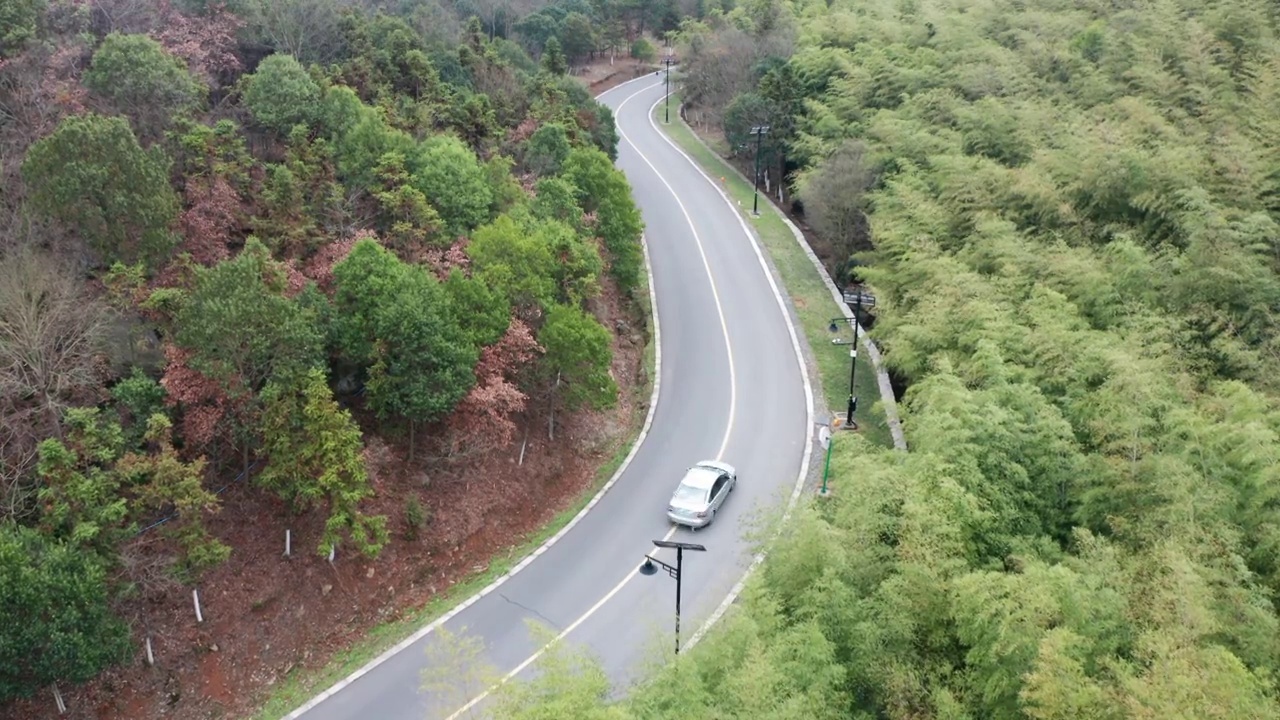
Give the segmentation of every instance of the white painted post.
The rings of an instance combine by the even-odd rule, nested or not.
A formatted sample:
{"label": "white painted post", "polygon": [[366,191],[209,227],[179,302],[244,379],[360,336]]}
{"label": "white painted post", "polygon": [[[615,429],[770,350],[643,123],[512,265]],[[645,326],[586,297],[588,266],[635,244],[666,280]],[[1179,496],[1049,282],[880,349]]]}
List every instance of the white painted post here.
{"label": "white painted post", "polygon": [[291,530],[286,529],[285,546],[285,556],[290,558],[291,554]]}
{"label": "white painted post", "polygon": [[56,684],[53,684],[52,689],[59,715],[67,713],[67,708]]}
{"label": "white painted post", "polygon": [[197,589],[193,589],[193,600],[196,617],[198,623],[202,623],[203,621],[199,598]]}
{"label": "white painted post", "polygon": [[154,666],[154,658],[151,638],[147,635],[145,642],[145,647],[148,666]]}
{"label": "white painted post", "polygon": [[528,432],[526,427],[526,432],[524,437],[522,441],[518,463],[518,466],[522,466],[525,454],[527,443]]}
{"label": "white painted post", "polygon": [[331,545],[330,552],[328,556],[328,561],[333,564],[336,552],[336,545]]}

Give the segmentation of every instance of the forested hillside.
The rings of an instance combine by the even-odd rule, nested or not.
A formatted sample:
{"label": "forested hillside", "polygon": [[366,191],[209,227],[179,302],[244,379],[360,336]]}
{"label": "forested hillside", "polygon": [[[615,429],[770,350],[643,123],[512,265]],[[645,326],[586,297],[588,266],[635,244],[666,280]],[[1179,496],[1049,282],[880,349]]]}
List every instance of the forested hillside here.
{"label": "forested hillside", "polygon": [[747,128],[770,125],[765,161],[838,269],[854,254],[860,275],[881,298],[873,334],[905,381],[907,454],[841,441],[832,462],[834,497],[806,503],[720,631],[606,710],[604,677],[587,666],[560,665],[535,685],[510,688],[504,717],[650,718],[1137,719],[1280,718],[1279,562],[1280,538],[1280,278],[1280,50],[1277,5],[1259,0],[1048,0],[764,2],[710,8],[681,28],[682,90],[689,118],[724,148],[750,161]]}
{"label": "forested hillside", "polygon": [[[415,2],[388,9],[324,1],[210,3],[154,1],[0,0],[0,656],[0,705],[40,691],[40,699],[8,705],[12,717],[53,716],[55,697],[111,668],[102,682],[70,704],[74,717],[243,716],[263,689],[299,665],[313,665],[362,629],[421,603],[548,519],[583,488],[627,434],[642,383],[646,317],[640,218],[623,175],[612,166],[618,142],[611,113],[566,71],[585,51],[555,47],[572,13],[551,9],[541,35],[498,29],[492,9]],[[623,43],[648,16],[623,8],[612,15]],[[610,49],[599,37],[586,55]]]}

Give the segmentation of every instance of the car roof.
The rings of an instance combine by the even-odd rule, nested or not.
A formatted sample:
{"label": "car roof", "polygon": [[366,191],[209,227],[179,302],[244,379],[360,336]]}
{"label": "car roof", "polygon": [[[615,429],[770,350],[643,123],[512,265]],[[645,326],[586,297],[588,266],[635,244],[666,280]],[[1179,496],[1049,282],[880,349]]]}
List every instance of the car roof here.
{"label": "car roof", "polygon": [[701,489],[706,489],[710,488],[721,473],[720,469],[702,464],[693,466],[687,471],[682,481],[682,484]]}

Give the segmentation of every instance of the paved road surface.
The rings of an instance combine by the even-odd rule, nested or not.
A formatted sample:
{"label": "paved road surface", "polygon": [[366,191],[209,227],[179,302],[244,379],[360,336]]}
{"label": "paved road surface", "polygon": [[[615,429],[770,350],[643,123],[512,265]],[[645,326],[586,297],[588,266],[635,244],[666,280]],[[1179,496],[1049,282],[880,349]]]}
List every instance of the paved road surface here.
{"label": "paved road surface", "polygon": [[[504,675],[519,670],[522,679],[537,671],[530,659],[542,645],[525,624],[531,618],[572,643],[586,643],[619,687],[643,671],[643,663],[671,656],[675,582],[664,573],[646,577],[635,572],[644,555],[654,551],[651,540],[668,537],[707,545],[708,553],[686,553],[683,596],[685,642],[722,601],[750,562],[749,548],[742,536],[744,523],[758,506],[780,503],[794,488],[808,436],[804,381],[788,325],[754,246],[737,217],[710,182],[663,137],[648,112],[664,95],[660,76],[648,76],[610,90],[599,98],[615,111],[621,136],[618,164],[628,176],[644,218],[659,319],[661,362],[659,392],[649,431],[616,482],[581,520],[519,572],[443,622],[449,633],[483,640],[483,660]],[[445,689],[423,690],[422,671],[431,665],[434,678],[448,678],[458,658],[439,632],[421,633],[290,715],[308,720],[423,720],[483,716],[484,699],[474,701],[488,685],[466,670],[458,674]],[[711,526],[700,531],[676,530],[665,518],[665,503],[686,468],[700,459],[720,458],[738,467],[739,485]],[[672,550],[654,554],[673,564]]]}

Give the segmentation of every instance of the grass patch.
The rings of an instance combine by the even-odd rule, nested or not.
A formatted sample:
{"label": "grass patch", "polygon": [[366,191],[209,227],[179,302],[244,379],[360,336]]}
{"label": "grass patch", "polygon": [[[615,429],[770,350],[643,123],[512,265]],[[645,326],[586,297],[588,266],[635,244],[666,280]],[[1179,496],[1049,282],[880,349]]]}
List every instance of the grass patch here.
{"label": "grass patch", "polygon": [[[650,319],[640,381],[633,391],[637,397],[636,412],[630,421],[628,429],[607,461],[598,469],[591,485],[572,505],[559,513],[546,525],[528,535],[501,555],[491,558],[486,568],[457,583],[418,608],[408,610],[399,618],[376,625],[352,645],[336,653],[324,667],[312,669],[296,668],[276,685],[259,711],[252,717],[256,720],[278,720],[308,700],[356,670],[446,612],[508,571],[521,560],[569,523],[597,493],[622,464],[634,443],[645,418],[654,380],[657,355]],[[642,267],[640,284],[635,296],[643,317],[652,318],[647,273]]]}
{"label": "grass patch", "polygon": [[[671,124],[663,124],[662,105],[654,109],[654,118],[658,125],[713,178],[725,178],[720,187],[738,204],[738,211],[755,230],[778,272],[795,308],[803,334],[809,343],[819,369],[822,393],[826,400],[824,408],[820,398],[816,398],[818,419],[824,419],[823,410],[829,409],[843,416],[847,405],[850,369],[849,346],[832,346],[828,325],[832,318],[851,315],[851,311],[833,300],[819,273],[784,222],[780,210],[761,196],[761,217],[753,217],[750,212],[754,188],[734,172],[725,160],[699,141],[690,127],[674,113]],[[862,434],[871,442],[887,447],[892,447],[892,439],[880,401],[880,392],[873,367],[863,351],[857,359],[855,388],[859,401],[857,417]],[[842,322],[839,337],[847,341],[852,339],[851,327]],[[671,106],[678,107],[678,96],[672,92]]]}

